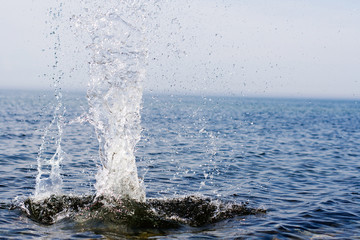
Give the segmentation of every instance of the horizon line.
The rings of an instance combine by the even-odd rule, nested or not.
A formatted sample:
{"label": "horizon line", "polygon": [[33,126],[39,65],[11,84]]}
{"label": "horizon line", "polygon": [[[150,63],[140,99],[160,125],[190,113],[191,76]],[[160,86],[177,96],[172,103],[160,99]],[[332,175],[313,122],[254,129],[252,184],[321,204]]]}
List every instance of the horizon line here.
{"label": "horizon line", "polygon": [[[143,94],[144,96],[148,95],[169,96],[176,96],[180,97],[183,96],[206,97],[225,97],[248,98],[276,99],[289,99],[320,100],[339,100],[360,101],[360,95],[358,96],[331,95],[332,94],[324,95],[312,95],[302,94],[294,95],[279,93],[281,94],[267,93],[262,94],[254,93],[230,93],[220,92],[218,93],[210,91],[208,92],[204,92],[196,91],[198,92],[184,91],[157,91],[144,89]],[[53,92],[56,90],[51,88],[27,88],[5,87],[0,87],[0,92],[4,92],[9,91],[13,92],[17,91],[32,92]],[[86,94],[86,90],[82,89],[76,89],[62,88],[61,91],[63,93],[82,93]]]}

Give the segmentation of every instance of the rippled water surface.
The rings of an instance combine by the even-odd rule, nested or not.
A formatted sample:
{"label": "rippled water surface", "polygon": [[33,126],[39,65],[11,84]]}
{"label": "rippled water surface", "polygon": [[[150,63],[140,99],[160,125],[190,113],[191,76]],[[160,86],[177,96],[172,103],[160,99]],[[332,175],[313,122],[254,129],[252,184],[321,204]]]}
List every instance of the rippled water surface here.
{"label": "rippled water surface", "polygon": [[[199,226],[183,225],[179,228],[151,228],[139,226],[131,227],[104,221],[89,222],[64,216],[53,225],[45,225],[31,220],[18,208],[12,209],[12,204],[17,206],[34,193],[37,164],[36,160],[44,129],[51,122],[55,104],[51,93],[12,91],[0,91],[0,238],[32,239],[45,238],[97,238],[120,239],[128,238],[171,239],[245,239],[360,239],[360,104],[356,101],[320,100],[259,99],[220,97],[167,96],[144,96],[142,112],[142,139],[137,146],[136,157],[139,175],[145,182],[147,199],[178,198],[193,195],[229,203],[247,203],[248,207],[267,210],[262,214],[237,216],[224,220]],[[97,140],[92,125],[75,120],[88,109],[85,94],[64,93],[63,100],[66,107],[62,147],[65,153],[61,168],[63,183],[63,193],[68,196],[94,195],[95,176],[99,165]],[[49,139],[48,150],[44,154],[52,155],[56,148]]]}

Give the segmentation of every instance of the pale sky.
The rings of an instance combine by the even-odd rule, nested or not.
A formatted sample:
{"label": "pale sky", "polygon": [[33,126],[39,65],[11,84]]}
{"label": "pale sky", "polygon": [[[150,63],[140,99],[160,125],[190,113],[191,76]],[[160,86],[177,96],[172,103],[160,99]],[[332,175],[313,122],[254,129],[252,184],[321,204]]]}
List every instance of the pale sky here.
{"label": "pale sky", "polygon": [[[315,1],[303,0],[201,0],[187,1],[173,0],[164,2],[158,13],[159,28],[153,31],[153,40],[149,48],[149,61],[146,78],[143,83],[145,91],[173,93],[238,95],[255,96],[350,98],[360,98],[360,0],[319,0]],[[50,75],[52,70],[47,66],[53,63],[52,51],[48,49],[53,47],[54,39],[49,37],[47,19],[48,8],[57,1],[43,0],[12,0],[1,3],[0,18],[1,43],[0,48],[0,89],[15,88],[27,89],[52,88],[52,82],[46,74]],[[62,47],[67,65],[63,69],[68,77],[64,79],[62,84],[65,89],[87,89],[86,61],[74,49],[80,51],[75,39],[68,36],[62,36]],[[69,26],[68,22],[64,21],[64,25]],[[63,11],[70,11],[67,7]]]}

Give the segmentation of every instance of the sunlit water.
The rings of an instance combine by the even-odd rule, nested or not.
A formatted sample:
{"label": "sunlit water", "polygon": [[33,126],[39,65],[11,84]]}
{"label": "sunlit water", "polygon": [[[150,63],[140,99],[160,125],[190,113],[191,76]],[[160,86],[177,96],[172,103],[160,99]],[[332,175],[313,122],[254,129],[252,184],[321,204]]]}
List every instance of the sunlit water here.
{"label": "sunlit water", "polygon": [[[174,199],[193,195],[230,204],[248,202],[247,206],[253,209],[267,209],[266,213],[251,215],[241,214],[222,220],[196,225],[186,221],[178,226],[170,227],[160,220],[151,228],[143,218],[143,226],[135,219],[130,226],[125,223],[117,224],[108,220],[112,217],[120,218],[124,215],[105,215],[107,219],[91,216],[94,221],[88,221],[92,211],[83,211],[75,216],[63,213],[53,225],[44,225],[28,218],[26,213],[19,208],[10,210],[12,203],[18,204],[34,194],[37,172],[37,158],[44,131],[53,118],[53,109],[57,105],[52,93],[2,91],[0,97],[0,159],[1,163],[0,180],[0,238],[48,238],[133,238],[138,237],[159,239],[164,238],[216,238],[233,239],[237,238],[322,239],[357,239],[360,234],[360,158],[359,105],[356,101],[322,100],[253,99],[238,98],[175,96],[151,96],[145,95],[141,112],[143,132],[135,153],[139,177],[143,178],[148,199]],[[90,197],[95,193],[96,174],[101,166],[97,136],[91,124],[75,121],[87,108],[86,94],[64,93],[63,100],[66,109],[62,142],[63,159],[61,164],[62,192],[68,197],[84,195]],[[57,150],[55,143],[44,155],[52,156]],[[98,210],[99,204],[88,207]]]}

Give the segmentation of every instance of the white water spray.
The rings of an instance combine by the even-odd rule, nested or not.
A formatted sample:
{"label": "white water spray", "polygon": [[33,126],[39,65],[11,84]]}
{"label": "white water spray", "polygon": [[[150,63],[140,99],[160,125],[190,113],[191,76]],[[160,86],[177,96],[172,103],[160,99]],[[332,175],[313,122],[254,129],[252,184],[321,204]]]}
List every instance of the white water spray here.
{"label": "white water spray", "polygon": [[92,18],[89,30],[92,43],[89,47],[91,52],[90,73],[90,80],[87,95],[89,106],[89,121],[95,128],[98,137],[100,157],[102,165],[96,177],[96,187],[97,195],[109,196],[119,198],[129,198],[145,202],[145,190],[138,177],[135,156],[135,147],[141,137],[140,114],[142,95],[142,82],[144,77],[147,52],[144,42],[145,24],[147,13],[145,8],[148,2],[127,0],[129,1],[111,1],[97,8],[95,12],[91,14]]}
{"label": "white water spray", "polygon": [[62,13],[62,3],[58,7],[49,9],[49,17],[50,31],[49,36],[51,36],[54,42],[51,49],[53,54],[53,63],[51,66],[51,74],[47,76],[50,77],[53,83],[55,89],[54,93],[56,102],[53,108],[53,117],[49,125],[45,128],[37,158],[38,168],[38,174],[36,178],[36,183],[34,196],[38,199],[48,197],[53,194],[59,194],[62,192],[63,180],[61,176],[61,164],[63,160],[63,156],[64,154],[61,145],[63,135],[65,107],[62,102],[61,81],[64,75],[61,69],[59,69],[59,55],[61,48],[60,34],[58,31]]}
{"label": "white water spray", "polygon": [[[118,198],[129,198],[139,201],[145,201],[145,191],[142,183],[138,177],[135,155],[135,148],[141,136],[140,113],[142,98],[142,82],[144,78],[146,61],[148,53],[146,47],[149,42],[149,30],[152,26],[155,13],[159,8],[157,0],[111,0],[104,2],[89,0],[81,0],[80,14],[70,14],[69,21],[77,27],[74,35],[80,38],[86,47],[83,52],[89,52],[89,82],[87,92],[89,111],[85,120],[89,121],[94,126],[99,142],[99,156],[101,165],[96,177],[96,192],[98,196],[108,196]],[[63,116],[65,109],[61,102],[60,81],[61,75],[57,65],[57,49],[55,49],[55,64],[53,69],[55,81],[55,92],[58,97],[58,104],[55,111],[53,120],[45,132],[42,145],[39,152],[38,163],[38,172],[35,196],[48,196],[61,193],[62,183],[60,164],[63,158],[61,146],[63,126]],[[43,154],[50,144],[48,131],[56,126],[58,130],[55,143],[56,149],[55,154],[49,159],[44,158]],[[57,37],[54,44],[60,46],[60,36],[55,30],[52,34]],[[56,16],[60,16],[60,10]]]}

